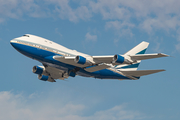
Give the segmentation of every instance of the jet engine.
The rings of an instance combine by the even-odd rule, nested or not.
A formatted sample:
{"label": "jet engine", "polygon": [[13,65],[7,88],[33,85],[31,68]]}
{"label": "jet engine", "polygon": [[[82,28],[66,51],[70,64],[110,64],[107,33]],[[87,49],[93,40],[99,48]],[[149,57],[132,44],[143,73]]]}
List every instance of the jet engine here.
{"label": "jet engine", "polygon": [[122,56],[117,54],[115,55],[114,55],[113,59],[113,63],[121,63],[121,65],[124,61],[126,59]]}
{"label": "jet engine", "polygon": [[49,66],[45,68],[44,66],[34,66],[32,70],[33,73],[38,74],[38,79],[42,80],[42,81],[57,82],[53,79],[60,79],[64,80],[64,79],[69,77],[69,75],[58,70],[58,69],[50,67]]}
{"label": "jet engine", "polygon": [[44,75],[40,74],[42,75],[39,74],[38,77],[39,80],[52,82],[56,82],[54,79],[49,76]]}
{"label": "jet engine", "polygon": [[118,63],[123,64],[121,63],[129,64],[133,64],[128,60],[126,59],[122,56],[117,54],[115,55],[114,55],[113,59],[113,63]]}
{"label": "jet engine", "polygon": [[38,77],[39,80],[46,81],[48,80],[49,76],[44,76],[46,75],[39,74]]}
{"label": "jet engine", "polygon": [[44,73],[45,71],[45,70],[44,66],[34,66],[32,70],[32,72],[36,74],[40,74],[40,75]]}
{"label": "jet engine", "polygon": [[76,56],[74,60],[76,63],[84,65],[85,64],[91,64],[91,62],[87,60],[85,60],[87,59],[83,57],[78,55],[79,56]]}

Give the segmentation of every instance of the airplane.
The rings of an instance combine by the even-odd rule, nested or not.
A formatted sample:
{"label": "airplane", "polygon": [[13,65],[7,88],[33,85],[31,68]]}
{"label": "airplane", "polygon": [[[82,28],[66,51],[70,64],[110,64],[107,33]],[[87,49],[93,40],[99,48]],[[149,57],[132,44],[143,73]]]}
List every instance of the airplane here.
{"label": "airplane", "polygon": [[30,34],[26,34],[22,36],[12,39],[10,43],[17,51],[28,57],[38,61],[42,63],[41,67],[38,65],[32,68],[32,72],[38,75],[38,78],[43,81],[56,82],[56,78],[57,79],[63,80],[68,78],[69,76],[74,77],[77,75],[85,77],[89,77],[101,79],[109,79],[126,80],[124,79],[131,80],[138,80],[142,76],[151,74],[163,71],[165,71],[164,69],[154,70],[137,70],[141,60],[163,57],[167,57],[168,55],[161,53],[145,54],[145,52],[149,44],[149,43],[144,41],[139,44],[124,54],[123,55],[119,54],[112,55],[98,56],[93,56],[79,52],[78,51],[69,49],[61,45],[47,39]]}

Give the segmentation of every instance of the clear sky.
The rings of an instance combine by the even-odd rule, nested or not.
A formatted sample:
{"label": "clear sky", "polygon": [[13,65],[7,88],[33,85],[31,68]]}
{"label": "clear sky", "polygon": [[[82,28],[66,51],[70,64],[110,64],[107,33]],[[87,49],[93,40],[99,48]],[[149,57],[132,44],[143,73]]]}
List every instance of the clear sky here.
{"label": "clear sky", "polygon": [[[146,120],[180,120],[180,68],[180,6],[180,0],[88,0],[31,0],[0,0],[0,47],[1,60],[0,99],[0,119],[3,120],[91,120],[135,120],[139,119]],[[123,54],[141,42],[146,41],[150,43],[146,53],[152,53],[161,52],[169,55],[172,57],[161,58],[142,61],[138,69],[140,70],[153,69],[165,69],[167,71],[141,77],[138,81],[128,80],[121,81],[117,80],[102,80],[77,76],[75,78],[69,77],[66,81],[59,80],[55,83],[45,82],[38,80],[37,75],[32,73],[32,66],[42,64],[24,56],[15,50],[9,43],[11,39],[21,36],[25,34],[32,34],[43,37],[58,43],[68,48],[73,49],[91,55],[106,55]]]}

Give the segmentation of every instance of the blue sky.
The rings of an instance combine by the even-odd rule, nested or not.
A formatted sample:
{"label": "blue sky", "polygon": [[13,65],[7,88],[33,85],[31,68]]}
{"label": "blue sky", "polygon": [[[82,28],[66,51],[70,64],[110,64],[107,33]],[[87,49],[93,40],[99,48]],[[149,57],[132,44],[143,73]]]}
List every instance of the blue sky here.
{"label": "blue sky", "polygon": [[[98,120],[135,120],[139,119],[154,120],[180,120],[180,86],[179,74],[180,46],[180,1],[176,0],[125,0],[91,0],[87,1],[79,0],[46,0],[42,1],[26,0],[1,0],[0,9],[0,29],[1,67],[0,96],[0,119],[13,120],[50,120]],[[38,80],[37,75],[32,73],[32,67],[35,65],[41,65],[41,63],[28,58],[19,53],[10,45],[9,41],[14,38],[28,33],[43,37],[58,43],[69,48],[91,55],[107,55],[122,54],[138,44],[142,41],[146,41],[150,43],[149,47],[146,53],[152,53],[161,52],[170,55],[171,57],[148,60],[142,61],[138,69],[165,69],[167,71],[142,77],[136,81],[126,80],[122,81],[114,80],[102,80],[77,76],[74,78],[69,77],[66,81],[59,80],[55,83],[45,82]]]}

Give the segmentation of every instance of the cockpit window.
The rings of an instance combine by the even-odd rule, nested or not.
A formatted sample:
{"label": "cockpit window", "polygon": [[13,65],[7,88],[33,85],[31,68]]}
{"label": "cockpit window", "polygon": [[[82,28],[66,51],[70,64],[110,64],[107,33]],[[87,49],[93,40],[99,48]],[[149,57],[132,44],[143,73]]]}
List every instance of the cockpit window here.
{"label": "cockpit window", "polygon": [[22,36],[29,37],[29,35],[27,35],[25,34],[25,35]]}

